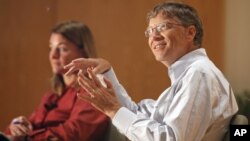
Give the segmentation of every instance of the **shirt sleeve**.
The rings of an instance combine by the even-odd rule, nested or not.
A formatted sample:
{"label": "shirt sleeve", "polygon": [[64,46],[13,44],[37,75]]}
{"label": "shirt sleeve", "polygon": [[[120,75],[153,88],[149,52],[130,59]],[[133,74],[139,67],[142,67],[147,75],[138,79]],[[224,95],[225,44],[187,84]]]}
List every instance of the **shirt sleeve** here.
{"label": "shirt sleeve", "polygon": [[[150,117],[141,116],[140,114],[137,114],[124,107],[118,110],[115,116],[112,120],[112,123],[117,127],[119,131],[126,135],[130,140],[137,141],[184,141],[201,140],[202,136],[204,135],[210,121],[211,113],[212,106],[211,101],[213,101],[210,96],[212,88],[210,87],[212,83],[206,76],[201,73],[190,73],[181,81],[177,85],[177,87],[170,90],[174,94],[173,98],[167,110],[166,107],[167,103],[161,103],[155,110],[154,114]],[[161,116],[160,114],[156,112],[161,112]]]}
{"label": "shirt sleeve", "polygon": [[111,68],[111,69],[103,74],[105,78],[106,77],[109,81],[111,81],[113,87],[117,98],[118,98],[118,100],[121,104],[122,105],[125,107],[126,107],[132,111],[136,113],[137,112],[139,107],[138,107],[136,103],[132,101],[131,97],[127,94],[127,92],[124,88],[119,82],[114,72],[113,68]]}

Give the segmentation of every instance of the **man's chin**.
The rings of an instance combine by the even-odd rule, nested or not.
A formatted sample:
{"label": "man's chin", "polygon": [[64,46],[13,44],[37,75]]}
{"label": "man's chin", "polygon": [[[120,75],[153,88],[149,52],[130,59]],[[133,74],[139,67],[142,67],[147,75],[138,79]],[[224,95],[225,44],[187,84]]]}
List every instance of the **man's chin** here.
{"label": "man's chin", "polygon": [[158,56],[155,56],[156,61],[160,62],[163,61],[163,58]]}

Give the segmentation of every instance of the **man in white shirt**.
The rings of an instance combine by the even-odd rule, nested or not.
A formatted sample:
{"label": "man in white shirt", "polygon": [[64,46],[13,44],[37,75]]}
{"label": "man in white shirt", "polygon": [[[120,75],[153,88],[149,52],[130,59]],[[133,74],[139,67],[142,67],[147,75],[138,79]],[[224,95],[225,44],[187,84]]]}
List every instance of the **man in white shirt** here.
{"label": "man in white shirt", "polygon": [[[171,80],[171,86],[161,93],[157,100],[148,99],[144,100],[137,104],[133,102],[119,82],[109,62],[103,59],[78,59],[69,64],[65,68],[69,69],[68,74],[80,69],[78,81],[83,88],[91,94],[88,96],[78,94],[79,97],[90,102],[98,109],[110,117],[114,126],[123,134],[133,141],[221,141],[228,127],[231,118],[237,112],[238,108],[231,86],[217,67],[211,61],[206,54],[205,49],[201,47],[203,34],[202,24],[195,9],[186,4],[173,2],[157,4],[148,15],[148,27],[145,32],[146,37],[148,37],[148,43],[156,59],[168,68],[169,76]],[[90,77],[88,79],[84,74],[86,68],[80,68],[87,65],[93,67],[86,70]],[[96,75],[101,73],[104,77],[104,81],[100,81]]]}

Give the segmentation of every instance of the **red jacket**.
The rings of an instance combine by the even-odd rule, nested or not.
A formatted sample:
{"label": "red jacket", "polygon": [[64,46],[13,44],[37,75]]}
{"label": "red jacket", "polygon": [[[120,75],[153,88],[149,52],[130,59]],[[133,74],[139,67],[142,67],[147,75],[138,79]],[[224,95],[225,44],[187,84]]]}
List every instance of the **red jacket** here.
{"label": "red jacket", "polygon": [[[53,138],[56,138],[61,141],[104,141],[108,127],[109,123],[109,118],[97,110],[90,104],[77,98],[76,93],[77,91],[73,88],[68,88],[64,94],[60,97],[50,92],[43,97],[41,102],[38,108],[30,115],[29,119],[33,126],[33,131],[29,134],[29,138],[33,141],[42,141],[49,140]],[[5,133],[10,134],[10,132],[8,131]]]}

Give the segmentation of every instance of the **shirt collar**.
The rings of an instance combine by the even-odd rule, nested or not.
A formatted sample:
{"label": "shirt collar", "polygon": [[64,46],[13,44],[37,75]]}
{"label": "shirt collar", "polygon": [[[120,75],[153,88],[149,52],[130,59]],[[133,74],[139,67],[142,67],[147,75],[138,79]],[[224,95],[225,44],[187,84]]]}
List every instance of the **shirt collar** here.
{"label": "shirt collar", "polygon": [[200,48],[198,49],[197,49],[186,54],[179,59],[171,65],[169,69],[168,68],[168,73],[171,80],[171,84],[173,84],[186,69],[194,62],[200,59],[201,58],[207,57],[207,56],[206,52],[204,48]]}

